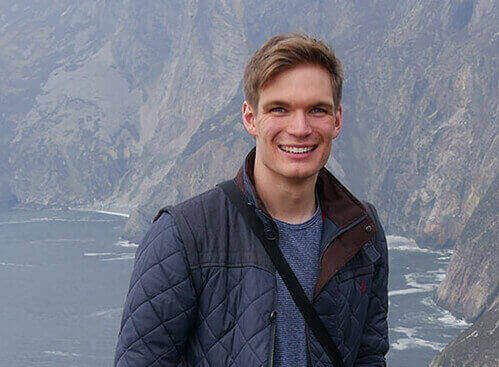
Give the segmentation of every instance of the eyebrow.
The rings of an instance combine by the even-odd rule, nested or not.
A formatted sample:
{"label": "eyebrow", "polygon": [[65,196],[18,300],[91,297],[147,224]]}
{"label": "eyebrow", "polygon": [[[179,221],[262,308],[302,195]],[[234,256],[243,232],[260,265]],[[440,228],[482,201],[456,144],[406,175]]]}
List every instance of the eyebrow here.
{"label": "eyebrow", "polygon": [[328,102],[320,102],[318,103],[313,105],[313,107],[323,107],[327,109],[333,110],[334,109],[334,105],[332,103]]}
{"label": "eyebrow", "polygon": [[[284,101],[274,100],[275,101],[270,101],[264,104],[262,107],[263,110],[267,110],[273,107],[277,107],[277,106],[286,108],[290,107],[290,104]],[[312,104],[311,107],[321,107],[332,110],[334,109],[334,105],[332,103],[324,101],[319,101],[319,102]]]}
{"label": "eyebrow", "polygon": [[286,108],[290,106],[290,104],[286,102],[277,100],[273,100],[275,101],[270,101],[264,104],[262,107],[263,110],[266,110],[270,108],[278,106],[282,107],[286,107]]}

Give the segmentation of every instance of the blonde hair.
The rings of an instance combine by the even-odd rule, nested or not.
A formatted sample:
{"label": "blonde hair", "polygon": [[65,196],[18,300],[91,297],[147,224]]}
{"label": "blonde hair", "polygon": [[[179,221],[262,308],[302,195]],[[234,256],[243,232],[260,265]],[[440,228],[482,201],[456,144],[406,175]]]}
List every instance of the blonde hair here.
{"label": "blonde hair", "polygon": [[315,39],[304,34],[295,33],[277,35],[271,38],[260,47],[253,55],[246,66],[244,74],[244,92],[246,101],[253,107],[257,109],[259,98],[259,93],[266,83],[283,71],[291,69],[299,65],[308,64],[320,66],[324,68],[330,74],[333,94],[334,106],[337,111],[341,101],[343,77],[343,72],[341,63],[332,50],[323,41]]}

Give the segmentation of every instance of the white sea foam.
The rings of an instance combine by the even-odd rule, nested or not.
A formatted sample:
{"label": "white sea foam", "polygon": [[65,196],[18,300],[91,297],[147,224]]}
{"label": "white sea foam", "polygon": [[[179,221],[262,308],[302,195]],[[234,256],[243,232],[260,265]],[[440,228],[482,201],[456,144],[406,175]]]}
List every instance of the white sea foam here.
{"label": "white sea foam", "polygon": [[386,237],[389,250],[405,251],[418,252],[430,252],[431,250],[418,247],[418,246],[415,240],[411,238],[407,238],[402,236],[392,235],[387,235]]}
{"label": "white sea foam", "polygon": [[79,357],[80,355],[76,353],[73,353],[61,351],[43,351],[44,354],[63,357]]}
{"label": "white sea foam", "polygon": [[414,288],[418,288],[423,290],[430,291],[434,290],[438,285],[437,283],[420,283],[417,279],[423,278],[428,275],[427,274],[427,273],[420,274],[416,273],[409,273],[404,275],[405,280],[407,285]]}
{"label": "white sea foam", "polygon": [[413,244],[414,246],[418,246],[417,245],[416,241],[412,238],[404,237],[405,236],[391,235],[386,235],[387,242],[388,244],[393,243],[404,243]]}
{"label": "white sea foam", "polygon": [[117,220],[103,219],[81,219],[61,218],[57,218],[43,217],[41,218],[34,218],[26,220],[0,222],[0,225],[7,225],[24,224],[33,223],[54,222],[114,222]]}
{"label": "white sea foam", "polygon": [[429,291],[425,289],[415,288],[406,288],[408,289],[404,289],[389,291],[388,294],[389,297],[394,296],[400,295],[404,295],[416,293],[422,293],[427,292]]}
{"label": "white sea foam", "polygon": [[437,260],[446,261],[450,261],[452,257],[452,252],[451,250],[447,250],[442,256],[437,257]]}
{"label": "white sea foam", "polygon": [[117,246],[129,248],[137,248],[139,245],[135,243],[125,240],[119,240],[115,245]]}
{"label": "white sea foam", "polygon": [[87,252],[89,253],[84,253],[83,256],[88,257],[95,257],[102,261],[126,260],[132,259],[134,259],[135,255],[135,253],[131,253],[127,252],[123,253],[105,252]]}
{"label": "white sea foam", "polygon": [[94,242],[97,240],[93,238],[85,238],[81,239],[77,238],[49,238],[47,239],[39,239],[35,240],[23,241],[21,242],[28,243],[31,245],[44,244],[55,244],[60,245],[68,243],[87,243]]}
{"label": "white sea foam", "polygon": [[112,211],[98,210],[93,210],[94,212],[111,215],[123,217],[128,218],[130,217],[130,214],[117,212]]}
{"label": "white sea foam", "polygon": [[427,271],[427,274],[431,274],[432,278],[437,282],[439,283],[443,281],[446,275],[446,270],[441,268],[440,269]]}
{"label": "white sea foam", "polygon": [[122,308],[110,308],[112,309],[108,309],[94,312],[89,315],[91,317],[99,318],[114,319],[115,317],[120,315],[122,311]]}
{"label": "white sea foam", "polygon": [[[430,292],[436,289],[441,280],[445,275],[445,269],[439,269],[434,271],[429,271],[423,274],[413,273],[406,274],[404,275],[406,283],[409,288],[402,289],[389,291],[387,295],[391,296],[406,295],[410,294]],[[438,283],[420,283],[418,280],[421,278],[430,278],[430,280],[434,280]]]}
{"label": "white sea foam", "polygon": [[128,260],[136,258],[134,253],[125,253],[123,254],[116,254],[120,256],[118,256],[109,258],[101,258],[100,261],[107,261],[124,260]]}
{"label": "white sea foam", "polygon": [[113,211],[109,210],[102,210],[87,208],[69,208],[69,210],[87,212],[92,212],[110,215],[124,217],[128,218],[131,215],[127,213]]}
{"label": "white sea foam", "polygon": [[396,341],[391,344],[391,348],[398,350],[403,350],[415,348],[419,347],[430,348],[434,350],[440,351],[445,347],[445,343],[432,342],[416,337],[417,331],[415,328],[409,328],[400,326],[392,329],[393,332],[404,334],[407,337],[397,339]]}
{"label": "white sea foam", "polygon": [[397,350],[403,350],[416,348],[420,347],[421,348],[429,348],[437,351],[441,351],[445,347],[445,343],[441,343],[428,341],[420,338],[400,338],[391,344],[391,348]]}
{"label": "white sea foam", "polygon": [[22,264],[12,263],[4,262],[0,262],[0,266],[15,267],[33,267],[33,265],[29,264]]}
{"label": "white sea foam", "polygon": [[416,329],[414,328],[409,328],[401,326],[400,326],[390,329],[395,332],[404,334],[409,337],[411,337],[415,335],[416,333]]}
{"label": "white sea foam", "polygon": [[108,253],[110,252],[104,253],[104,252],[102,253],[85,253],[82,255],[89,257],[97,257],[108,256],[115,255],[115,253]]}
{"label": "white sea foam", "polygon": [[443,310],[447,313],[442,316],[437,318],[437,320],[443,324],[451,326],[464,327],[462,328],[467,327],[471,325],[471,324],[462,319],[460,319],[454,316],[449,312],[445,310]]}
{"label": "white sea foam", "polygon": [[432,297],[426,297],[420,302],[424,305],[433,308],[437,314],[429,317],[428,321],[433,324],[442,324],[448,327],[452,327],[462,329],[472,325],[463,319],[458,318],[453,315],[448,311],[438,306],[435,302]]}
{"label": "white sea foam", "polygon": [[386,237],[389,250],[426,253],[430,253],[441,254],[447,256],[448,254],[452,254],[452,250],[436,250],[427,248],[423,248],[419,247],[416,241],[412,238],[405,237],[396,235],[387,235]]}

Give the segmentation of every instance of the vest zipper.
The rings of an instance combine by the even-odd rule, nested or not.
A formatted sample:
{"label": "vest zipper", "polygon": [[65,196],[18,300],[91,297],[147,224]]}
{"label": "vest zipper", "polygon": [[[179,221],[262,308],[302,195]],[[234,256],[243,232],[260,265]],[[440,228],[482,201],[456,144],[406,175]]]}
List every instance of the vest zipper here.
{"label": "vest zipper", "polygon": [[268,367],[273,367],[274,363],[275,342],[276,326],[277,322],[276,321],[275,319],[272,323],[271,336],[271,345],[270,354],[269,363]]}
{"label": "vest zipper", "polygon": [[312,367],[311,354],[310,346],[309,342],[309,334],[307,325],[305,322],[305,337],[306,341],[307,359],[307,365],[308,367]]}

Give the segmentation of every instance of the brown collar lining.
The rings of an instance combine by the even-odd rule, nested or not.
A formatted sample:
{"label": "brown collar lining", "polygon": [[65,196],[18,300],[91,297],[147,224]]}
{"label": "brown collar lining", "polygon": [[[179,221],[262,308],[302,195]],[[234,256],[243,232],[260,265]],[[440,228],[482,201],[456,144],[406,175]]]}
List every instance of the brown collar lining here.
{"label": "brown collar lining", "polygon": [[[341,184],[337,178],[324,167],[318,172],[317,188],[323,213],[338,226],[340,232],[366,214],[366,218],[336,237],[330,244],[326,244],[327,248],[322,257],[320,272],[314,293],[318,294],[322,288],[362,247],[366,243],[373,238],[376,231],[373,218],[368,214],[364,206],[346,187]],[[267,212],[264,204],[255,189],[253,171],[256,151],[254,147],[246,157],[245,162],[238,172],[235,178],[236,183],[246,196],[253,195],[259,208]],[[243,170],[248,178],[252,187],[246,187]],[[252,194],[247,192],[252,190]]]}

